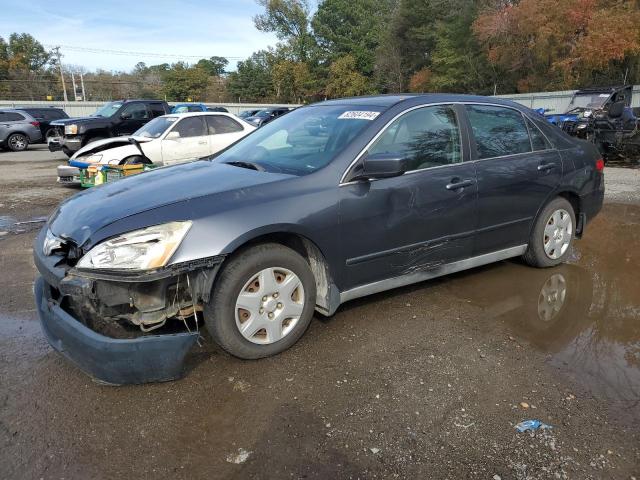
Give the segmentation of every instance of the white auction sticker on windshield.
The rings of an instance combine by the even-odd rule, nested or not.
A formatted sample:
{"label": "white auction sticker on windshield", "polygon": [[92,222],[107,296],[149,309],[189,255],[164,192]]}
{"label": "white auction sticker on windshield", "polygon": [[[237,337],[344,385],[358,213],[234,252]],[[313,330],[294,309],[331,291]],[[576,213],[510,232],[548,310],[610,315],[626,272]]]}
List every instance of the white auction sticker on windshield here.
{"label": "white auction sticker on windshield", "polygon": [[603,98],[607,98],[611,95],[609,94],[600,94],[599,97]]}
{"label": "white auction sticker on windshield", "polygon": [[339,116],[338,119],[355,119],[370,120],[374,120],[378,115],[379,117],[380,112],[370,111],[346,111]]}

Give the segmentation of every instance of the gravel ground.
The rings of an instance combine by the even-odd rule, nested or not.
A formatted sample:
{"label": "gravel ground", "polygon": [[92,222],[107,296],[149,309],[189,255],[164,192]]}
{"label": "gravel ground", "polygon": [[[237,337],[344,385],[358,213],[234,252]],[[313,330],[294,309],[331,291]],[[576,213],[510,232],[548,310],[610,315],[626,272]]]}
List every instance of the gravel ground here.
{"label": "gravel ground", "polygon": [[[20,154],[0,153],[0,287],[4,293],[0,298],[0,478],[226,478],[334,478],[625,479],[640,478],[640,292],[636,285],[640,264],[640,170],[607,167],[607,205],[575,247],[570,264],[549,270],[534,270],[512,260],[345,304],[332,319],[317,318],[299,344],[277,357],[253,362],[233,359],[215,347],[204,332],[201,346],[190,355],[188,376],[177,382],[129,387],[106,387],[95,384],[51,349],[39,329],[31,291],[35,274],[30,251],[38,220],[73,191],[55,185],[55,167],[62,158],[40,149]],[[519,434],[513,427],[524,419],[539,419],[554,428]]]}

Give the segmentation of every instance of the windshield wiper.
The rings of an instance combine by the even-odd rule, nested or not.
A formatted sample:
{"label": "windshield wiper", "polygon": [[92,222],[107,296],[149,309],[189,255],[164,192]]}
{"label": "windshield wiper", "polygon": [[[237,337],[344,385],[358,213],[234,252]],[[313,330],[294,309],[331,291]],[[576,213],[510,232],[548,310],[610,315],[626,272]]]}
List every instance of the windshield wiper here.
{"label": "windshield wiper", "polygon": [[221,162],[229,165],[236,166],[241,168],[245,168],[263,172],[265,171],[265,168],[257,163],[245,161],[231,161],[229,162]]}

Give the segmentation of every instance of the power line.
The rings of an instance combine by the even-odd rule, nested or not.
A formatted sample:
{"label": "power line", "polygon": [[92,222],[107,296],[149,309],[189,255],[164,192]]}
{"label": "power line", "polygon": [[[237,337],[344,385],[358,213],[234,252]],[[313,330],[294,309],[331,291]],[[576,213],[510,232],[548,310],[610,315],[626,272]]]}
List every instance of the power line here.
{"label": "power line", "polygon": [[[184,58],[201,59],[206,58],[201,55],[189,55],[153,52],[144,52],[128,51],[105,49],[86,47],[82,47],[66,45],[57,45],[63,50],[75,52],[98,53],[114,55],[131,56],[140,56],[160,58]],[[241,57],[219,56],[228,60],[243,60],[245,57]],[[53,48],[57,46],[49,44],[43,45],[48,48]]]}

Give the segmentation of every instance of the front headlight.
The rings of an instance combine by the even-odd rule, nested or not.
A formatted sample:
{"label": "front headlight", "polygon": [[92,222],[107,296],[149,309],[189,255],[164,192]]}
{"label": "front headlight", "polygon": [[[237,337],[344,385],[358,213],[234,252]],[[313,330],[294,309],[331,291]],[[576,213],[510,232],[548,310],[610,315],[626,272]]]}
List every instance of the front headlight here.
{"label": "front headlight", "polygon": [[75,124],[71,124],[69,125],[65,125],[64,129],[65,135],[73,135],[77,134],[78,130],[78,126]]}
{"label": "front headlight", "polygon": [[105,241],[94,247],[80,259],[77,265],[78,269],[102,269],[130,271],[135,270],[147,270],[165,266],[179,245],[191,226],[190,220],[182,222],[173,222],[133,231]]}

